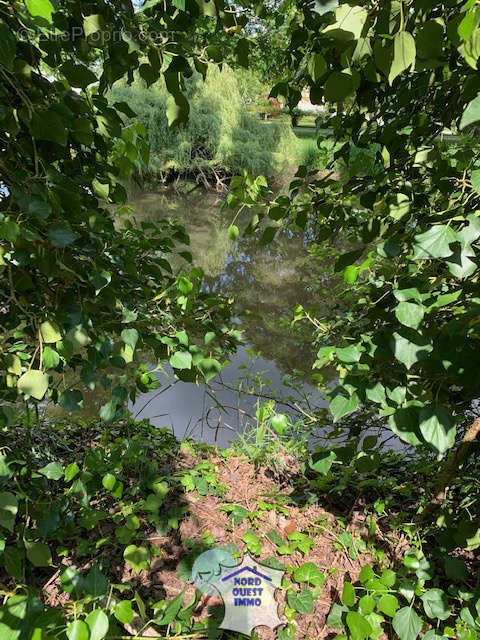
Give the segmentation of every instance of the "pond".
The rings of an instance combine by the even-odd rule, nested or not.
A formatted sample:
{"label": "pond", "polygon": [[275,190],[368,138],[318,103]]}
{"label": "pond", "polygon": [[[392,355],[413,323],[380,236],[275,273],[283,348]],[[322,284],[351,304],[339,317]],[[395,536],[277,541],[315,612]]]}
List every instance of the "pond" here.
{"label": "pond", "polygon": [[237,320],[243,333],[245,345],[240,347],[220,376],[207,386],[176,381],[168,369],[169,378],[159,375],[162,386],[161,390],[142,395],[130,409],[137,418],[149,418],[153,424],[170,428],[179,439],[189,436],[224,447],[244,431],[246,425],[253,424],[257,403],[272,397],[278,399],[276,410],[291,414],[296,420],[300,414],[298,407],[323,407],[327,404],[309,382],[314,356],[310,345],[303,344],[290,330],[292,310],[298,304],[311,308],[335,303],[328,297],[329,283],[321,277],[326,268],[324,261],[309,254],[310,241],[307,234],[282,233],[268,246],[258,246],[258,236],[241,236],[232,244],[227,231],[235,212],[221,209],[222,199],[218,194],[197,189],[179,195],[171,187],[141,194],[130,200],[137,220],[156,221],[163,216],[173,216],[184,225],[189,235],[193,264],[202,268],[205,275],[204,286],[210,290],[234,297]]}

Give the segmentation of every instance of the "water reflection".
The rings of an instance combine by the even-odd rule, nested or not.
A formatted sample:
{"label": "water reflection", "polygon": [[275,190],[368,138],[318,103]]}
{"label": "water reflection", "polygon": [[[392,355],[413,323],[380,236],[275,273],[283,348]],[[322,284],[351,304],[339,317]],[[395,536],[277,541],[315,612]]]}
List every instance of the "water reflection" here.
{"label": "water reflection", "polygon": [[[248,381],[257,377],[262,394],[283,398],[286,402],[280,410],[295,414],[295,404],[306,394],[312,394],[311,402],[318,406],[326,405],[308,382],[313,361],[311,344],[305,344],[292,333],[290,325],[293,307],[300,304],[307,308],[324,308],[336,303],[327,283],[318,288],[319,276],[326,271],[329,256],[313,259],[309,252],[309,239],[306,233],[285,232],[277,236],[273,243],[264,247],[258,245],[258,237],[241,235],[233,245],[226,232],[234,216],[232,211],[220,210],[222,202],[217,194],[196,190],[186,194],[175,194],[170,188],[139,195],[131,200],[137,221],[156,221],[165,216],[173,216],[184,224],[190,236],[190,249],[194,264],[201,267],[205,275],[204,286],[210,290],[235,297],[235,307],[248,348],[241,348],[223,372],[220,380],[212,384],[210,388],[177,382],[162,393],[156,392],[142,396],[130,410],[139,417],[147,417],[160,426],[170,426],[179,438],[194,432],[196,437],[224,446],[255,412],[257,397],[232,391],[240,386],[245,389]],[[294,374],[304,380],[297,390],[292,385]],[[250,355],[253,351],[259,355],[252,363]]]}

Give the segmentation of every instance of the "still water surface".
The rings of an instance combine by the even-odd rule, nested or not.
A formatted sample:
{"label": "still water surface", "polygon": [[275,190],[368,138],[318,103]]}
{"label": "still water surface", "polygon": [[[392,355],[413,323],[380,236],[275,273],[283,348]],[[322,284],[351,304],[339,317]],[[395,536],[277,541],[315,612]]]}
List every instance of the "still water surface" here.
{"label": "still water surface", "polygon": [[[234,216],[233,211],[221,210],[222,199],[216,194],[197,189],[186,195],[175,194],[170,188],[142,194],[131,200],[137,220],[157,221],[164,216],[176,217],[185,227],[189,235],[193,264],[202,268],[205,274],[204,287],[235,298],[235,307],[245,343],[231,359],[231,363],[208,387],[174,380],[170,370],[170,380],[161,375],[162,389],[141,396],[130,409],[137,418],[149,418],[154,425],[169,427],[180,440],[187,435],[224,447],[242,432],[248,422],[252,423],[259,397],[246,393],[239,393],[237,388],[248,389],[248,382],[257,381],[256,390],[265,395],[283,399],[285,404],[278,403],[277,410],[299,418],[295,408],[300,403],[305,407],[327,405],[308,381],[313,361],[311,345],[302,344],[288,329],[293,307],[300,304],[307,308],[330,304],[324,295],[329,283],[319,286],[326,265],[309,254],[309,241],[306,234],[285,234],[278,236],[272,244],[262,247],[258,243],[258,237],[240,235],[235,244],[229,240],[227,230]],[[296,389],[292,384],[295,374],[302,383]]]}

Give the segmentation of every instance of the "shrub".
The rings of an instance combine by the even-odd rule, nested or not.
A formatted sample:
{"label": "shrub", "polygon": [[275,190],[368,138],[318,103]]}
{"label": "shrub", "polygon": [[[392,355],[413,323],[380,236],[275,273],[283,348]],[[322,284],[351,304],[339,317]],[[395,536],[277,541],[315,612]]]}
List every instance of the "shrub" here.
{"label": "shrub", "polygon": [[222,177],[236,173],[243,169],[258,174],[270,176],[283,172],[295,161],[296,138],[287,123],[263,123],[254,115],[247,112],[236,75],[231,69],[225,66],[222,71],[215,69],[209,71],[204,82],[197,73],[186,82],[186,94],[190,104],[190,117],[188,123],[174,129],[168,129],[166,110],[167,91],[162,80],[148,89],[141,80],[135,81],[132,86],[122,86],[114,88],[111,93],[111,99],[125,101],[138,115],[130,121],[139,121],[145,126],[149,135],[153,159],[152,167],[162,172],[174,171],[179,174],[203,174],[209,178],[213,176]]}

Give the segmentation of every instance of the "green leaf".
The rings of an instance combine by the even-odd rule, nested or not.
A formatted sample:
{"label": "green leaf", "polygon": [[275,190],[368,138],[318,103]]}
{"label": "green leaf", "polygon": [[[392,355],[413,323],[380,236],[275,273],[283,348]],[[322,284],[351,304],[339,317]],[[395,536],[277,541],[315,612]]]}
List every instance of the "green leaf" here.
{"label": "green leaf", "polygon": [[232,224],[228,229],[228,235],[230,239],[230,240],[235,241],[237,238],[239,234],[239,229],[236,225]]}
{"label": "green leaf", "polygon": [[170,93],[167,99],[166,106],[166,110],[168,125],[170,127],[177,126],[182,123],[187,122],[190,108],[187,100],[183,94],[179,91],[178,91],[173,94]]}
{"label": "green leaf", "polygon": [[68,640],[89,640],[89,634],[90,636],[89,628],[86,623],[82,620],[74,620],[67,626],[66,633]]}
{"label": "green leaf", "polygon": [[348,363],[354,363],[359,361],[361,357],[361,351],[357,346],[353,345],[343,348],[336,348],[335,352],[337,357],[341,362]]}
{"label": "green leaf", "polygon": [[361,570],[359,575],[359,579],[362,584],[364,584],[369,580],[373,579],[375,575],[373,570],[371,566],[369,565],[365,565]]}
{"label": "green leaf", "polygon": [[372,631],[372,627],[366,618],[357,612],[348,612],[346,618],[346,622],[348,627],[350,631],[352,640],[364,640],[369,637]]}
{"label": "green leaf", "polygon": [[325,99],[329,102],[341,102],[354,93],[353,79],[351,75],[343,72],[335,71],[328,77],[325,83],[324,88]]}
{"label": "green leaf", "polygon": [[17,387],[19,391],[25,395],[28,395],[40,401],[44,396],[48,388],[48,375],[39,370],[31,369],[23,374],[17,381]]}
{"label": "green leaf", "polygon": [[453,251],[449,245],[457,240],[456,234],[449,226],[443,225],[434,225],[427,231],[421,234],[415,235],[415,259],[421,259],[442,258],[450,256]]}
{"label": "green leaf", "polygon": [[197,363],[198,368],[204,376],[207,383],[208,382],[222,371],[222,367],[221,363],[217,360],[213,358],[204,358]]}
{"label": "green leaf", "polygon": [[16,40],[7,25],[2,22],[0,24],[0,63],[8,69],[12,71],[14,61],[16,54]]}
{"label": "green leaf", "polygon": [[90,632],[89,640],[103,640],[108,632],[109,627],[109,623],[107,615],[100,609],[96,609],[87,616],[85,620]]}
{"label": "green leaf", "polygon": [[64,473],[63,469],[60,463],[56,462],[50,462],[42,468],[37,472],[43,475],[49,479],[56,481],[63,477]]}
{"label": "green leaf", "polygon": [[77,233],[72,230],[69,226],[65,224],[60,223],[53,225],[49,228],[48,235],[50,241],[53,246],[59,248],[63,248],[73,243],[79,237]]}
{"label": "green leaf", "polygon": [[116,481],[116,479],[114,475],[110,473],[108,473],[104,475],[102,480],[102,484],[106,489],[110,491],[114,488]]}
{"label": "green leaf", "polygon": [[155,619],[156,624],[163,625],[167,625],[171,623],[176,617],[182,605],[183,600],[185,592],[185,588],[174,598],[169,602],[161,618]]}
{"label": "green leaf", "polygon": [[470,178],[472,185],[473,189],[475,190],[477,194],[480,194],[480,169],[477,169],[472,171]]}
{"label": "green leaf", "polygon": [[42,111],[34,112],[31,123],[31,130],[33,137],[39,140],[43,140],[53,142],[62,146],[66,146],[67,142],[67,130],[63,121],[59,115],[54,110],[44,110]]}
{"label": "green leaf", "polygon": [[12,533],[14,526],[16,517],[18,510],[18,502],[17,498],[13,493],[7,492],[2,492],[0,495],[0,525]]}
{"label": "green leaf", "polygon": [[443,453],[447,450],[452,447],[455,441],[456,428],[452,416],[448,409],[440,405],[427,405],[421,409],[419,416],[419,422],[420,430],[425,440],[435,448],[439,453]]}
{"label": "green leaf", "polygon": [[314,586],[322,586],[325,580],[325,576],[319,569],[315,563],[311,562],[307,562],[296,568],[293,574],[293,577],[296,582],[303,582],[308,583]]}
{"label": "green leaf", "polygon": [[96,177],[92,182],[92,188],[94,193],[96,197],[103,201],[108,202],[110,190],[110,186],[109,182],[105,183],[100,182]]}
{"label": "green leaf", "polygon": [[407,302],[400,302],[395,309],[395,315],[399,322],[404,325],[411,328],[416,329],[419,327],[422,322],[424,315],[424,307],[418,304]]}
{"label": "green leaf", "polygon": [[65,469],[64,474],[64,478],[66,482],[71,482],[72,479],[80,472],[80,468],[76,462],[71,462]]}
{"label": "green leaf", "polygon": [[121,332],[121,338],[124,343],[128,345],[134,350],[135,350],[139,335],[137,330],[133,328],[125,329]]}
{"label": "green leaf", "polygon": [[383,613],[391,617],[394,616],[399,606],[398,599],[394,596],[390,594],[384,594],[380,599],[378,605],[379,610]]}
{"label": "green leaf", "polygon": [[104,574],[100,570],[96,563],[90,570],[84,580],[83,586],[87,594],[95,598],[101,597],[107,594],[109,587],[108,581]]}
{"label": "green leaf", "polygon": [[415,406],[411,406],[407,407],[402,407],[396,410],[394,414],[389,417],[389,425],[393,432],[402,440],[414,446],[420,445],[422,441],[419,426],[419,407]]}
{"label": "green leaf", "polygon": [[462,559],[455,557],[450,556],[446,556],[444,560],[445,573],[448,579],[455,580],[466,580],[469,576],[467,567],[465,563]]}
{"label": "green leaf", "polygon": [[410,210],[410,201],[407,195],[399,193],[394,196],[392,201],[389,206],[389,214],[395,221],[399,220],[405,216]]}
{"label": "green leaf", "polygon": [[480,95],[479,95],[469,103],[463,113],[460,124],[460,128],[461,130],[471,124],[478,122],[480,119]]}
{"label": "green leaf", "polygon": [[49,321],[44,321],[40,326],[41,335],[44,343],[54,343],[62,339],[61,332],[59,326],[55,322]]}
{"label": "green leaf", "polygon": [[335,11],[336,22],[326,27],[322,32],[329,36],[341,40],[359,40],[366,20],[368,16],[366,9],[357,5],[351,6],[347,4],[341,4]]}
{"label": "green leaf", "polygon": [[92,15],[85,16],[83,20],[83,27],[86,38],[87,37],[102,30],[104,25],[104,21],[102,16],[98,14],[90,14]]}
{"label": "green leaf", "polygon": [[395,35],[394,40],[393,57],[388,78],[389,85],[391,85],[397,76],[398,76],[409,67],[413,67],[415,63],[416,53],[416,48],[415,41],[412,35],[405,31],[400,31]]}
{"label": "green leaf", "polygon": [[67,79],[70,85],[77,88],[86,89],[89,85],[98,81],[97,75],[95,74],[83,64],[76,64],[72,62],[66,62],[61,66],[61,71]]}
{"label": "green leaf", "polygon": [[337,458],[337,456],[334,451],[326,451],[321,450],[313,452],[310,458],[309,463],[310,468],[318,473],[325,475],[328,473],[333,463]]}
{"label": "green leaf", "polygon": [[83,410],[84,406],[84,401],[82,392],[78,390],[65,390],[60,396],[59,400],[59,404],[62,408],[71,413],[76,412]]}
{"label": "green leaf", "polygon": [[373,612],[377,603],[373,597],[369,595],[364,595],[359,601],[359,607],[363,615],[367,615]]}
{"label": "green leaf", "polygon": [[148,551],[145,547],[138,547],[132,544],[127,547],[124,551],[123,555],[126,562],[134,569],[136,573],[140,573],[141,570],[147,570],[149,567],[150,559],[150,555]]}
{"label": "green leaf", "polygon": [[[90,278],[90,283],[94,286],[95,290],[95,295],[99,295],[100,291],[110,284],[111,280],[111,274],[109,271],[101,269],[103,270],[96,271]],[[80,346],[85,346],[84,344]]]}
{"label": "green leaf", "polygon": [[330,410],[334,418],[334,422],[349,414],[353,412],[358,408],[359,404],[359,400],[358,395],[354,394],[350,397],[346,397],[342,395],[338,395],[334,398],[330,404]]}
{"label": "green leaf", "polygon": [[52,13],[54,12],[54,8],[50,0],[24,0],[28,10],[33,17],[38,17],[43,19],[49,22],[52,22]]}
{"label": "green leaf", "polygon": [[26,552],[26,556],[35,567],[44,567],[51,566],[52,560],[50,549],[47,544],[40,542],[31,542],[25,541]]}
{"label": "green leaf", "polygon": [[308,70],[312,79],[314,83],[318,83],[323,76],[324,76],[328,69],[327,64],[323,55],[319,53],[314,53],[311,58],[308,66]]}
{"label": "green leaf", "polygon": [[397,332],[393,332],[390,343],[393,353],[396,359],[400,362],[404,364],[408,370],[417,362],[426,358],[433,348],[422,334],[412,331],[401,334]]}
{"label": "green leaf", "polygon": [[433,588],[426,591],[421,597],[426,615],[432,619],[446,620],[452,615],[446,595],[441,589]]}
{"label": "green leaf", "polygon": [[132,600],[126,600],[120,602],[116,604],[114,611],[114,615],[118,621],[124,624],[128,624],[133,620],[134,616],[132,608]]}
{"label": "green leaf", "polygon": [[176,351],[170,358],[170,365],[175,369],[183,370],[184,369],[190,369],[192,364],[192,356],[190,352],[186,351]]}
{"label": "green leaf", "polygon": [[36,621],[43,611],[43,605],[37,596],[29,595],[15,595],[8,598],[0,608],[0,639],[6,640],[37,640],[36,636],[31,634],[32,630],[37,626]]}
{"label": "green leaf", "polygon": [[353,584],[347,581],[345,581],[343,587],[341,599],[343,604],[349,607],[353,607],[355,600],[355,590]]}
{"label": "green leaf", "polygon": [[243,540],[247,546],[248,551],[255,555],[260,555],[262,548],[262,544],[259,537],[253,533],[248,531],[242,536],[242,540]]}
{"label": "green leaf", "polygon": [[332,606],[326,621],[327,625],[333,629],[338,630],[344,630],[343,616],[348,610],[348,608],[339,604],[335,602]]}
{"label": "green leaf", "polygon": [[292,590],[287,590],[287,601],[289,606],[296,611],[301,614],[308,615],[313,613],[313,593],[308,589],[304,589],[297,593]]}
{"label": "green leaf", "polygon": [[281,435],[283,435],[288,427],[288,417],[284,414],[280,414],[276,413],[271,418],[271,425],[275,431]]}
{"label": "green leaf", "polygon": [[422,621],[415,611],[410,607],[406,606],[399,610],[395,615],[392,621],[392,625],[400,640],[416,640],[422,627]]}

